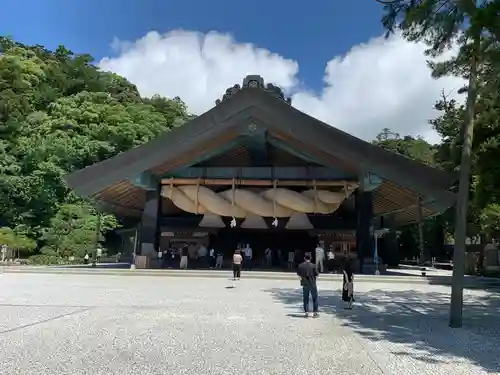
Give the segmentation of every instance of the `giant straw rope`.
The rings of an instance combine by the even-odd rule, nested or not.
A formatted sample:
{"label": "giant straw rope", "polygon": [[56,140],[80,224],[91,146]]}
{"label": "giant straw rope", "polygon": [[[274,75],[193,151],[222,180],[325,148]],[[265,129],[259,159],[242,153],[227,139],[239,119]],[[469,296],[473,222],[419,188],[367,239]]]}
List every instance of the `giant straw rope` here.
{"label": "giant straw rope", "polygon": [[244,218],[252,214],[264,217],[290,217],[294,212],[327,214],[334,212],[349,195],[349,191],[334,192],[315,188],[301,192],[276,187],[258,192],[247,189],[234,188],[217,193],[204,186],[196,185],[188,185],[178,186],[168,185],[162,187],[162,196],[168,198],[179,208],[187,212],[198,214],[212,214],[231,217]]}

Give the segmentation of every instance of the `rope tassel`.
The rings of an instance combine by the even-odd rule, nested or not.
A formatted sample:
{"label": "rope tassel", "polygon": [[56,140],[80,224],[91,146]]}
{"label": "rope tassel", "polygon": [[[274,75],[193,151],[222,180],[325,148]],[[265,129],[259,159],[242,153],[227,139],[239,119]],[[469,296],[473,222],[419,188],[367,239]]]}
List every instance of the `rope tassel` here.
{"label": "rope tassel", "polygon": [[277,189],[276,191],[277,185],[277,180],[274,180],[273,183],[273,215],[274,219],[272,225],[275,227],[279,226],[278,225],[278,220],[276,216],[276,197]]}
{"label": "rope tassel", "polygon": [[236,189],[235,184],[235,180],[233,177],[232,184],[232,194],[231,196],[232,216],[233,214],[232,219],[230,224],[231,228],[235,228],[237,224],[236,221],[234,214],[235,200]]}

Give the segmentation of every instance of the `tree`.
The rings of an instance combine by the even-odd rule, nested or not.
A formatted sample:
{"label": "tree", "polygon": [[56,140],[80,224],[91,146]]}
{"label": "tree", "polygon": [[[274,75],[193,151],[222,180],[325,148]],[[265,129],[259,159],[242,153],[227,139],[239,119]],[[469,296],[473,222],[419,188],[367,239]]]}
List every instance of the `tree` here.
{"label": "tree", "polygon": [[457,42],[460,49],[458,55],[445,63],[436,65],[434,71],[437,76],[453,73],[468,77],[467,93],[466,116],[462,132],[463,136],[459,182],[459,188],[456,207],[455,230],[454,271],[450,313],[450,327],[458,327],[462,325],[463,291],[463,283],[465,260],[467,217],[469,194],[471,162],[471,149],[473,140],[478,78],[482,56],[489,43],[486,41],[499,34],[498,12],[500,8],[500,1],[496,0],[487,1],[465,0],[454,1],[448,0],[375,0],[384,4],[386,13],[382,21],[389,33],[398,28],[402,30],[403,36],[412,41],[424,41],[429,45],[428,54],[436,56]]}
{"label": "tree", "polygon": [[7,245],[11,257],[19,258],[20,254],[29,254],[33,252],[36,248],[36,241],[30,238],[24,233],[20,229],[12,229],[8,227],[2,227],[0,230],[0,245]]}
{"label": "tree", "polygon": [[[64,182],[64,176],[68,173],[110,157],[146,142],[171,129],[180,126],[192,116],[187,113],[185,104],[178,98],[170,99],[157,96],[142,99],[135,85],[113,73],[101,71],[92,64],[93,58],[87,54],[78,55],[61,45],[54,51],[50,51],[41,46],[28,46],[0,36],[0,225],[12,228],[24,226],[30,229],[25,236],[32,239],[40,239],[40,245],[45,245],[45,250],[56,249],[61,255],[79,251],[86,245],[95,215],[87,203],[75,198]],[[79,212],[79,219],[72,218],[72,238],[63,235],[63,218],[71,212]],[[75,250],[70,250],[71,244],[76,246]],[[108,224],[102,228],[113,229]]]}
{"label": "tree", "polygon": [[480,222],[481,228],[485,234],[493,238],[497,238],[500,234],[500,205],[495,203],[486,206],[482,211],[480,215]]}
{"label": "tree", "polygon": [[[99,237],[107,231],[119,227],[115,217],[111,215],[102,215],[99,219],[97,213],[93,207],[85,203],[79,204],[66,204],[61,206],[50,222],[50,226],[45,230],[42,236],[45,246],[41,251],[46,254],[54,254],[63,258],[76,257],[83,258],[85,251],[91,251],[95,248],[96,242],[96,231],[99,226],[100,231]],[[98,220],[100,220],[100,224],[98,227]]]}
{"label": "tree", "polygon": [[389,129],[385,128],[379,133],[373,143],[389,151],[394,152],[428,165],[437,166],[435,156],[436,147],[430,144],[420,137],[405,136],[401,137],[398,133],[394,133]]}

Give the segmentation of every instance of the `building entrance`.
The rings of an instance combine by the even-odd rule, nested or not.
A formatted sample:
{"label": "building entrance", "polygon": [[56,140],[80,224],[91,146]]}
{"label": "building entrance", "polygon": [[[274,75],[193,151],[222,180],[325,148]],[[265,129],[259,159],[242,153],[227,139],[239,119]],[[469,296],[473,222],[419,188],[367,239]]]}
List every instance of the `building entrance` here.
{"label": "building entrance", "polygon": [[295,259],[295,262],[302,259],[304,252],[313,252],[316,246],[317,239],[306,230],[266,229],[223,228],[216,233],[210,236],[210,247],[224,251],[224,259],[230,259],[236,248],[240,245],[249,244],[253,251],[253,267],[260,267],[265,265],[265,251],[268,247],[272,250],[273,258],[273,266],[278,267],[285,267],[288,260],[288,254],[291,250],[296,253],[299,259]]}

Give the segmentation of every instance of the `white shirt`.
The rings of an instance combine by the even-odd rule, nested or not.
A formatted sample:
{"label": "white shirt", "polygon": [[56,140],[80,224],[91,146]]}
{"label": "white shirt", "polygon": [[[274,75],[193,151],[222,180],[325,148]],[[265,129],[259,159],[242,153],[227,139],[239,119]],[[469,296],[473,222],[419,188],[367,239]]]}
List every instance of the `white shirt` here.
{"label": "white shirt", "polygon": [[253,253],[252,248],[248,247],[244,249],[243,250],[243,251],[245,255],[246,256],[250,258],[252,258]]}
{"label": "white shirt", "polygon": [[160,251],[158,253],[158,258],[161,259],[163,255],[163,253],[164,252]]}
{"label": "white shirt", "polygon": [[327,254],[329,260],[333,260],[335,259],[335,255],[333,251],[330,250]]}
{"label": "white shirt", "polygon": [[316,260],[317,259],[324,259],[324,257],[325,253],[323,248],[319,246],[315,249]]}
{"label": "white shirt", "polygon": [[215,250],[212,248],[211,248],[209,253],[210,255],[210,257],[214,257],[215,255]]}

